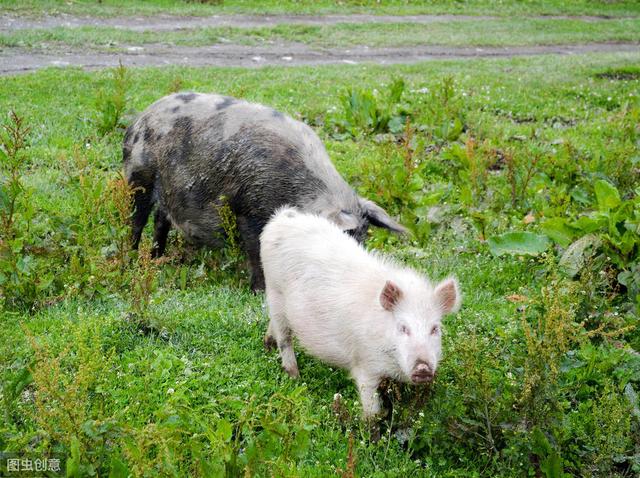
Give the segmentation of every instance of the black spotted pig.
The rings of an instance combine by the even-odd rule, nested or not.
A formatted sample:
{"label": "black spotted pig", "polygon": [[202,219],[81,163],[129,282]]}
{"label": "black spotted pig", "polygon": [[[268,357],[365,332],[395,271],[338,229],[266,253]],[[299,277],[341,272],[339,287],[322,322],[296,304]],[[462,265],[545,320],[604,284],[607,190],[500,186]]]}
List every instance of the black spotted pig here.
{"label": "black spotted pig", "polygon": [[413,383],[427,382],[433,379],[441,354],[441,321],[443,316],[458,310],[461,300],[457,280],[450,278],[434,286],[424,277],[412,270],[370,253],[334,224],[319,216],[300,212],[289,207],[278,211],[261,234],[261,254],[266,286],[266,297],[270,320],[264,344],[269,348],[277,344],[284,369],[293,377],[298,377],[299,373],[292,343],[294,336],[306,351],[329,364],[349,370],[358,387],[365,419],[380,412],[380,403],[376,391],[383,377]]}
{"label": "black spotted pig", "polygon": [[137,246],[151,210],[155,204],[154,256],[163,255],[171,225],[181,231],[189,242],[217,248],[222,232],[219,214],[220,208],[228,204],[236,217],[236,223],[252,269],[252,286],[253,290],[265,288],[259,254],[259,236],[265,224],[277,208],[288,204],[326,217],[360,241],[364,240],[369,224],[400,232],[405,229],[387,215],[384,210],[372,202],[358,196],[336,171],[321,141],[310,127],[271,108],[224,96],[193,93],[180,93],[164,97],[147,108],[127,130],[124,141],[123,154],[125,174],[130,185],[135,188],[133,221],[133,246]]}

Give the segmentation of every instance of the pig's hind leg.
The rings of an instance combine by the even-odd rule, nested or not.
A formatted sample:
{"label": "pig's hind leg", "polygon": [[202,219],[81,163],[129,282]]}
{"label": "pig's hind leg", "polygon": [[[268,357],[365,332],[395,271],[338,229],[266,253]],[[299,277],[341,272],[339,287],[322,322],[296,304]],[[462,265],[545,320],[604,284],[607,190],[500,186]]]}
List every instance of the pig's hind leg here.
{"label": "pig's hind leg", "polygon": [[269,312],[270,320],[267,333],[264,339],[264,345],[269,350],[277,345],[281,359],[283,369],[293,378],[299,378],[299,372],[292,341],[292,334],[287,322],[284,310],[284,301],[281,295],[267,286],[266,293],[267,303]]}

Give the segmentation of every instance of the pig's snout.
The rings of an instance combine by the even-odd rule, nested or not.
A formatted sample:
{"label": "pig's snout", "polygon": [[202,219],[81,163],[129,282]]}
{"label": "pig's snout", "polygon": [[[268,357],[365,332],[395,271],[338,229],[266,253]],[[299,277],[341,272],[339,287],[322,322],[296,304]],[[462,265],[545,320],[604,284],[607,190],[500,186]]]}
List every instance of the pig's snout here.
{"label": "pig's snout", "polygon": [[423,361],[418,361],[415,366],[412,373],[411,377],[412,383],[424,383],[432,381],[434,377],[434,371],[432,367],[427,363]]}

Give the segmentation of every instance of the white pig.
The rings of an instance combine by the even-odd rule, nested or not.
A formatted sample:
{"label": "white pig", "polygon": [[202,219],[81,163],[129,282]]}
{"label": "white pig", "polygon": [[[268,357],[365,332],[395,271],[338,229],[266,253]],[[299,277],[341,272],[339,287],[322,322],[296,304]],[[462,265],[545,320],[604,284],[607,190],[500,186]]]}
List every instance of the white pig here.
{"label": "white pig", "polygon": [[293,336],[308,353],[334,366],[349,370],[358,387],[364,418],[371,418],[380,412],[380,401],[376,390],[384,377],[406,382],[423,383],[433,379],[441,354],[441,322],[443,316],[458,310],[461,300],[457,280],[449,278],[434,286],[423,276],[366,250],[338,227],[322,217],[286,207],[277,211],[261,234],[261,254],[266,286],[266,297],[270,320],[265,340],[267,349],[277,344],[285,371],[296,379],[299,373],[292,343]]}

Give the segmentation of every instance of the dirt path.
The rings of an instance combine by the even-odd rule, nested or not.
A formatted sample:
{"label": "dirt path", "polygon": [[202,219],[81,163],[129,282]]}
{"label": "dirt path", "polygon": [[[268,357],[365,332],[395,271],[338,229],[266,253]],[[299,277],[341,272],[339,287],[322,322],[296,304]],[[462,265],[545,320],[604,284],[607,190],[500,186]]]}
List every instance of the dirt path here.
{"label": "dirt path", "polygon": [[[151,30],[156,31],[163,31],[209,27],[223,27],[223,26],[244,28],[267,27],[283,24],[306,25],[330,25],[342,23],[413,23],[424,24],[457,21],[479,21],[495,19],[500,17],[459,15],[419,15],[403,16],[356,14],[350,15],[219,15],[201,17],[189,16],[183,17],[166,15],[102,18],[62,14],[58,15],[47,15],[40,17],[24,17],[5,14],[0,16],[0,32],[14,31],[21,29],[46,29],[58,27],[79,27],[83,26],[112,27],[137,31]],[[530,18],[555,19],[575,19],[587,22],[607,20],[613,17],[583,16],[540,16]]]}
{"label": "dirt path", "polygon": [[[168,65],[260,67],[270,65],[307,65],[372,63],[381,64],[411,63],[433,59],[454,58],[507,57],[549,54],[577,54],[595,52],[627,52],[640,50],[640,45],[627,43],[620,44],[610,43],[575,45],[509,47],[467,47],[425,46],[382,48],[359,46],[344,48],[320,48],[302,44],[281,43],[259,46],[248,46],[225,44],[197,47],[174,46],[159,44],[132,45],[116,52],[105,52],[61,47],[34,50],[11,48],[0,50],[0,76],[32,71],[49,66],[75,66],[92,69],[115,66],[121,61],[128,66],[164,66]],[[40,17],[22,17],[0,14],[0,32],[8,32],[29,28],[77,27],[86,26],[106,26],[139,31],[148,30],[160,31],[221,26],[246,27],[273,26],[278,24],[327,25],[342,23],[383,23],[400,22],[424,24],[453,21],[483,21],[497,17],[456,15],[415,15],[411,16],[369,15],[328,15],[322,16],[300,15],[219,15],[204,17],[181,17],[165,15],[111,18],[63,15],[48,15]],[[606,17],[581,16],[577,17],[539,17],[544,18],[573,18],[585,21],[601,21]]]}
{"label": "dirt path", "polygon": [[267,46],[247,46],[224,44],[205,47],[179,47],[153,44],[142,47],[130,47],[129,51],[118,53],[84,52],[78,50],[42,52],[35,52],[16,48],[0,51],[0,75],[10,75],[28,72],[51,66],[75,66],[92,69],[116,66],[120,60],[125,66],[134,67],[179,65],[184,66],[220,66],[259,67],[271,65],[309,65],[370,63],[383,64],[413,63],[427,60],[444,59],[507,57],[552,54],[571,55],[598,52],[639,52],[640,48],[638,44],[601,43],[597,44],[514,47],[465,47],[427,46],[395,48],[371,48],[364,46],[330,49],[319,49],[300,44],[279,44]]}

